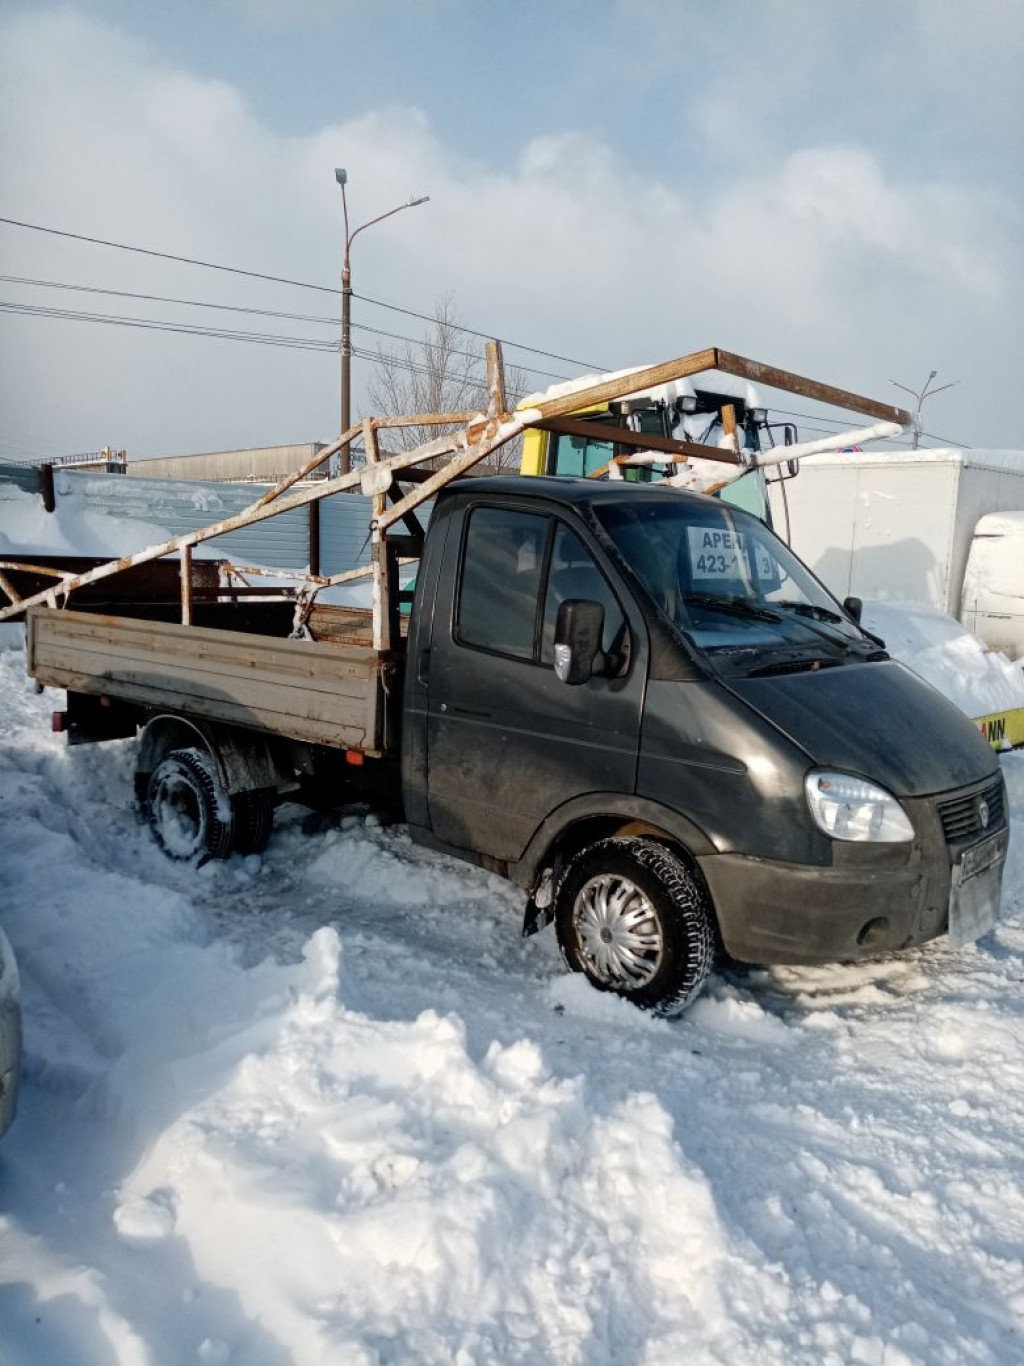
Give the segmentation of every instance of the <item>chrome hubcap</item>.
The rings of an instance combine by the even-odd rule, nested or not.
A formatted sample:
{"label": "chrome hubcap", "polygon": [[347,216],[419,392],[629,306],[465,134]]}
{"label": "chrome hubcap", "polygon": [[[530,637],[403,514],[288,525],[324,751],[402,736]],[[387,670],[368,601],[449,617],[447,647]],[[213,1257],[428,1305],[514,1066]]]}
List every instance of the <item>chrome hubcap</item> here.
{"label": "chrome hubcap", "polygon": [[577,895],[573,909],[573,924],[582,955],[589,971],[595,979],[610,986],[638,988],[650,982],[661,964],[664,945],[659,921],[650,900],[629,878],[616,875],[601,875],[588,880]]}

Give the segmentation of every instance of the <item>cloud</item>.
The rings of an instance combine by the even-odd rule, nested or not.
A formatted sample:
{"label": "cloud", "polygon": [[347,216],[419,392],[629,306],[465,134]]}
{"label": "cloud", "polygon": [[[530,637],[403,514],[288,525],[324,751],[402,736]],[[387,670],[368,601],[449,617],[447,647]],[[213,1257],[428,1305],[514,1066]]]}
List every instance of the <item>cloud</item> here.
{"label": "cloud", "polygon": [[[936,402],[933,424],[974,444],[1024,444],[991,397],[1015,391],[1011,349],[1021,311],[1020,212],[1005,193],[892,166],[866,144],[806,137],[782,148],[768,140],[713,180],[686,175],[686,146],[666,145],[663,173],[650,174],[595,135],[564,127],[527,139],[508,163],[469,159],[439,137],[424,111],[389,105],[300,137],[279,135],[234,87],[175,67],[117,30],[65,10],[0,21],[0,85],[8,153],[0,170],[0,200],[11,217],[331,286],[340,270],[340,213],[333,166],[346,165],[355,223],[417,194],[430,193],[431,204],[396,216],[359,237],[353,251],[355,291],[426,311],[449,291],[469,325],[613,369],[716,344],[877,396],[893,396],[888,377],[911,381],[933,368],[964,383]],[[337,356],[73,323],[3,317],[0,407],[12,426],[44,448],[89,449],[108,442],[146,453],[325,438],[337,430]],[[7,273],[334,318],[338,299],[0,227]],[[198,311],[4,285],[3,296],[98,311],[202,320]],[[210,316],[247,330],[337,338],[326,325],[227,314]],[[355,322],[418,335],[417,322],[355,300]],[[515,360],[567,375],[573,367],[516,354]]]}

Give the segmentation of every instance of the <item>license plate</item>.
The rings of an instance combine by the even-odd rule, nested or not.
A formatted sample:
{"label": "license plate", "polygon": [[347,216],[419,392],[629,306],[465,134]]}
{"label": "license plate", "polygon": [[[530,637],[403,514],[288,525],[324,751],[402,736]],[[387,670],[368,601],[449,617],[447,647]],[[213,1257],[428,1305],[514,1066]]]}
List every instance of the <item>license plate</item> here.
{"label": "license plate", "polygon": [[952,947],[960,948],[981,938],[993,928],[999,917],[1003,864],[1008,844],[1008,831],[1004,830],[965,851],[954,867],[949,910],[949,940]]}
{"label": "license plate", "polygon": [[1008,843],[1008,832],[1004,830],[964,851],[960,861],[960,882],[963,883],[984,871],[1005,856]]}

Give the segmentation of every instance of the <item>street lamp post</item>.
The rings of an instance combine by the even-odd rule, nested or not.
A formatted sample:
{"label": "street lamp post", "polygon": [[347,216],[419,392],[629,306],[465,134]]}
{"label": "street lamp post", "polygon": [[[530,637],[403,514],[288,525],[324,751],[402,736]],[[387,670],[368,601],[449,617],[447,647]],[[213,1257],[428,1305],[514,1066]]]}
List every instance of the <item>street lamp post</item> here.
{"label": "street lamp post", "polygon": [[[428,202],[429,196],[413,197],[392,209],[365,222],[350,232],[346,195],[347,173],[344,168],[335,168],[335,177],[341,189],[342,206],[345,238],[342,274],[341,335],[340,360],[340,417],[342,434],[348,430],[351,423],[351,267],[350,255],[352,242],[360,232],[406,209]],[[347,445],[340,453],[340,472],[345,475],[350,469],[350,449]]]}
{"label": "street lamp post", "polygon": [[916,399],[917,404],[914,416],[914,423],[912,439],[912,449],[918,450],[922,433],[923,418],[922,413],[923,405],[925,400],[951,387],[955,387],[960,381],[953,381],[933,389],[931,385],[939,372],[931,370],[923,387],[919,390],[912,389],[896,381],[890,381],[896,386]]}

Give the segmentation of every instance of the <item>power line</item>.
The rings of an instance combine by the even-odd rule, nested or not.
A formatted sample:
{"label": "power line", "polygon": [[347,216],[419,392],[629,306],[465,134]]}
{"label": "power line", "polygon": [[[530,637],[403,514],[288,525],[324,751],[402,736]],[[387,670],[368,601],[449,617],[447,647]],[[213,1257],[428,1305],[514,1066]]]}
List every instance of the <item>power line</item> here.
{"label": "power line", "polygon": [[311,283],[198,259],[95,237],[0,216],[1,223],[60,237],[158,258],[287,285],[338,295],[340,290]]}
{"label": "power line", "polygon": [[[339,320],[335,318],[293,313],[170,296],[162,296],[28,277],[0,275],[0,282],[107,296],[112,297],[232,312],[248,315],[307,322],[339,328]],[[353,329],[432,350],[442,349],[438,344],[425,338],[421,340],[363,324],[355,323]],[[526,373],[549,379],[565,381],[571,377],[528,366],[516,366]],[[448,354],[480,363],[479,354],[450,347]]]}
{"label": "power line", "polygon": [[[139,328],[143,330],[167,332],[225,340],[238,341],[336,354],[339,348],[338,343],[311,338],[296,338],[272,334],[201,327],[195,325],[129,317],[124,315],[97,314],[63,309],[51,309],[36,305],[25,305],[0,300],[0,312],[40,317],[50,320],[78,321]],[[390,361],[397,367],[415,374],[428,375],[432,373],[430,367],[399,356],[391,356]],[[354,347],[353,354],[360,358],[375,361],[380,359],[374,352]],[[482,384],[482,376],[469,374],[468,378]]]}
{"label": "power line", "polygon": [[[495,338],[505,346],[515,349],[524,350],[536,355],[570,364],[592,372],[607,373],[610,367],[598,366],[559,354],[501,338]],[[432,323],[436,321],[435,317],[401,306],[393,304],[353,291],[353,297],[363,302]],[[460,324],[459,330],[469,335],[488,340],[493,338],[494,333],[482,332]]]}
{"label": "power line", "polygon": [[337,352],[339,344],[312,338],[299,338],[280,335],[201,327],[193,324],[168,322],[162,320],[49,308],[0,300],[0,312],[62,320],[78,321],[139,328],[145,330],[171,332],[229,340],[235,340],[307,350]]}
{"label": "power line", "polygon": [[799,418],[807,422],[824,422],[840,427],[849,427],[849,419],[842,419],[832,418],[822,414],[812,414],[786,410],[773,406],[770,411],[773,415],[777,414]]}
{"label": "power line", "polygon": [[[22,221],[0,215],[0,223],[67,239],[75,240],[152,257],[299,288],[340,296],[342,290],[313,283],[160,251]],[[598,367],[555,353],[503,338],[496,338],[506,346],[590,370],[604,371],[608,367]],[[431,322],[437,321],[430,315],[368,296],[352,295],[372,305]],[[460,327],[466,334],[489,340],[495,335],[468,327]]]}
{"label": "power line", "polygon": [[330,325],[336,328],[340,326],[338,318],[278,311],[192,299],[156,295],[20,276],[0,275],[0,282],[87,293],[152,302],[161,302],[190,307],[206,308],[290,320]]}
{"label": "power line", "polygon": [[961,449],[974,449],[970,446],[953,438],[946,438],[932,433],[922,432],[921,434],[931,439],[939,441],[950,447],[955,447]]}

